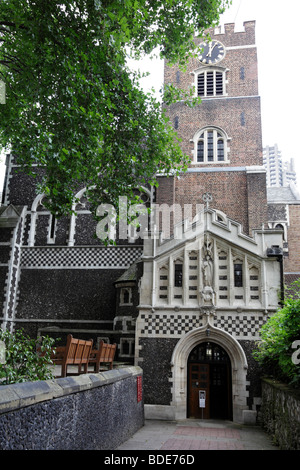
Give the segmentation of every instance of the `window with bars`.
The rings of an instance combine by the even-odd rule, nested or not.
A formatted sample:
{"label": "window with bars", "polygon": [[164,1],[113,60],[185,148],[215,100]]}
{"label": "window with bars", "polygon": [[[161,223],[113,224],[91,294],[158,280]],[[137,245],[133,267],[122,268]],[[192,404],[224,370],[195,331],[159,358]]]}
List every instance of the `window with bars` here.
{"label": "window with bars", "polygon": [[188,282],[189,288],[188,296],[189,302],[196,303],[198,299],[198,255],[197,251],[191,251],[189,254],[188,278]]}
{"label": "window with bars", "polygon": [[165,267],[161,267],[160,271],[159,272],[159,298],[161,302],[166,303],[167,303],[168,299],[168,280],[169,278],[168,271]]}
{"label": "window with bars", "polygon": [[224,73],[216,70],[212,70],[208,71],[204,71],[198,75],[197,84],[197,90],[198,96],[202,97],[206,97],[219,96],[224,94]]}
{"label": "window with bars", "polygon": [[183,265],[181,264],[176,264],[175,267],[175,278],[174,283],[175,287],[182,287],[183,268]]}
{"label": "window with bars", "polygon": [[198,139],[197,146],[197,152],[196,161],[197,163],[214,162],[224,162],[226,159],[226,140],[224,134],[220,130],[216,129],[205,129],[200,135]]}
{"label": "window with bars", "polygon": [[243,275],[242,264],[238,263],[234,264],[234,286],[237,287],[243,287]]}
{"label": "window with bars", "polygon": [[250,300],[259,300],[260,298],[260,293],[259,274],[259,270],[257,267],[253,266],[249,269],[249,274],[250,294]]}

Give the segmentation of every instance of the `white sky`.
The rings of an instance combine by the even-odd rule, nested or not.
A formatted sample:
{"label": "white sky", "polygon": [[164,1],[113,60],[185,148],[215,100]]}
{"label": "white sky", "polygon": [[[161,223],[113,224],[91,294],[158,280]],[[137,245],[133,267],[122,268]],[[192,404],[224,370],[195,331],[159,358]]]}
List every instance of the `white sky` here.
{"label": "white sky", "polygon": [[300,148],[298,144],[298,135],[300,131],[300,121],[299,117],[300,105],[300,95],[298,87],[300,82],[300,72],[299,53],[297,45],[299,41],[300,0],[233,0],[232,5],[223,16],[223,23],[234,22],[237,26],[248,20],[256,20],[256,40],[258,55],[259,93],[261,97],[263,146],[277,144],[282,153],[283,160],[294,158],[297,174],[297,185],[300,189]]}
{"label": "white sky", "polygon": [[[300,147],[298,143],[298,133],[300,135],[300,67],[299,54],[300,4],[300,0],[233,0],[231,6],[221,18],[221,23],[235,23],[236,29],[241,30],[244,21],[256,20],[256,42],[258,54],[259,91],[261,98],[263,146],[277,144],[282,153],[283,160],[294,158],[297,174],[298,189],[300,192]],[[160,86],[163,80],[163,68],[161,64],[158,69],[151,62],[146,61],[142,68],[153,72],[148,80],[151,86]]]}

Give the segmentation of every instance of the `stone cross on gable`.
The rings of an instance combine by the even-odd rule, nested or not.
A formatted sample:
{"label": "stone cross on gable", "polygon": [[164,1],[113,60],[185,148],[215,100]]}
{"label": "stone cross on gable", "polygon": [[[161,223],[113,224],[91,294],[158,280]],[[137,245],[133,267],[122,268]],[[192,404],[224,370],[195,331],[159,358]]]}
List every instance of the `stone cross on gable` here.
{"label": "stone cross on gable", "polygon": [[202,198],[203,200],[206,204],[206,208],[208,209],[209,207],[209,203],[212,202],[213,198],[212,194],[208,192],[207,192],[205,193],[204,193]]}

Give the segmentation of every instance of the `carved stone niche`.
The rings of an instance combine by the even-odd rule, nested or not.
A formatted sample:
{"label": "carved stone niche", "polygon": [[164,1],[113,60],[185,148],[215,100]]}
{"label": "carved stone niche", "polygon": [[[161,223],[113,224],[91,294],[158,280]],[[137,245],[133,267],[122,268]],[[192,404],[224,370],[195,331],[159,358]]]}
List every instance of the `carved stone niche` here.
{"label": "carved stone niche", "polygon": [[205,307],[206,306],[215,306],[215,292],[213,288],[214,271],[213,252],[213,243],[208,234],[206,234],[204,240],[203,250],[202,269],[202,277],[203,283],[202,290],[200,290],[200,305]]}

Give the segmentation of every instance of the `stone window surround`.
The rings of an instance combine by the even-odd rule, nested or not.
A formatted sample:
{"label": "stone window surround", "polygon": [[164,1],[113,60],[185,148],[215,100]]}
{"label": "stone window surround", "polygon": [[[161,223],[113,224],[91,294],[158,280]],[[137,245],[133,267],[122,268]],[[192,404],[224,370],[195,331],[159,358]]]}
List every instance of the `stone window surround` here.
{"label": "stone window surround", "polygon": [[217,72],[222,73],[223,79],[222,84],[223,82],[223,93],[219,95],[220,94],[216,94],[207,96],[201,96],[201,99],[211,98],[218,97],[225,97],[229,95],[226,91],[228,80],[226,79],[226,75],[229,69],[219,66],[207,65],[209,66],[203,66],[191,72],[191,75],[194,75],[194,83],[192,83],[193,88],[194,86],[195,93],[195,97],[198,97],[198,75],[203,74],[207,75],[207,72]]}
{"label": "stone window surround", "polygon": [[[132,287],[127,287],[121,287],[120,292],[120,297],[119,306],[131,306],[133,305],[132,298]],[[128,294],[128,301],[126,301],[126,294]]]}
{"label": "stone window surround", "polygon": [[[222,128],[213,125],[209,125],[197,130],[190,142],[194,144],[194,148],[192,152],[192,158],[191,165],[199,165],[203,166],[204,165],[229,164],[230,162],[229,157],[230,149],[229,144],[231,139],[228,135]],[[205,154],[203,162],[198,162],[197,160],[198,146],[198,142],[202,134],[207,132],[212,130],[216,134],[221,134],[224,144],[224,160],[218,161],[217,151],[215,151],[213,161],[208,161]]]}
{"label": "stone window surround", "polygon": [[[32,247],[35,246],[36,224],[38,215],[49,215],[49,221],[47,237],[47,242],[50,246],[55,244],[55,234],[57,226],[55,218],[51,216],[50,212],[43,207],[43,199],[46,194],[38,194],[31,205],[30,214],[31,218],[29,235],[28,240],[28,246]],[[70,216],[67,245],[71,247],[75,246],[75,239],[76,219],[78,214],[91,214],[90,210],[86,209],[85,202],[81,200],[84,199],[87,188],[84,187],[74,195],[74,201],[72,207],[72,213]],[[144,193],[149,200],[152,200],[153,195],[147,188],[143,187]],[[110,235],[113,239],[113,234]]]}
{"label": "stone window surround", "polygon": [[[120,353],[119,351],[120,356],[129,358],[134,357],[135,347],[135,338],[125,337],[124,338],[120,338]],[[125,352],[125,351],[128,347],[128,352]]]}

